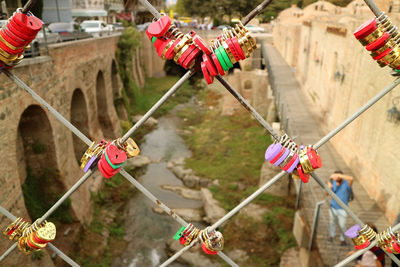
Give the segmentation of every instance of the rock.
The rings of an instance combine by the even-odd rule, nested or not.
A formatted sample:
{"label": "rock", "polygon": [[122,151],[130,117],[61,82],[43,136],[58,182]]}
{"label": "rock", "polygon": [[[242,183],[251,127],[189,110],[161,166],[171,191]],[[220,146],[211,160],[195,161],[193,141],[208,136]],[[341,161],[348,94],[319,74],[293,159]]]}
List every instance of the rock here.
{"label": "rock", "polygon": [[200,178],[199,185],[201,187],[208,187],[208,186],[210,183],[211,182],[210,179],[206,178]]}
{"label": "rock", "polygon": [[183,186],[166,185],[162,185],[161,187],[166,190],[169,190],[177,193],[183,197],[188,199],[197,200],[201,200],[201,193],[199,190],[195,190],[189,189]]}
{"label": "rock", "polygon": [[[157,125],[158,124],[158,120],[152,117],[148,118],[144,124],[145,125],[151,127],[153,127]],[[132,121],[135,123],[139,121],[143,116],[144,115],[136,115],[132,117]]]}
{"label": "rock", "polygon": [[185,186],[189,187],[190,188],[194,188],[198,187],[200,179],[199,177],[193,174],[187,174],[189,175],[185,175],[183,179],[182,179]]}
{"label": "rock", "polygon": [[[198,209],[178,208],[176,209],[172,209],[173,212],[181,217],[185,220],[191,222],[198,222],[202,221],[203,216],[203,212],[202,211]],[[154,207],[152,209],[155,213],[162,214],[166,214],[165,211],[158,206]]]}
{"label": "rock", "polygon": [[250,203],[239,212],[239,214],[245,215],[254,219],[254,221],[258,222],[262,222],[263,218],[263,215],[267,212],[269,212],[269,209],[260,205],[254,204],[255,203]]}
{"label": "rock", "polygon": [[227,251],[226,254],[235,262],[239,264],[242,263],[242,264],[247,262],[249,258],[246,251],[238,249],[235,249],[231,251]]}
{"label": "rock", "polygon": [[184,164],[185,158],[183,157],[179,157],[181,158],[177,158],[175,159],[170,161],[173,165],[177,166],[180,165],[178,166],[183,166]]}
{"label": "rock", "polygon": [[[262,186],[282,170],[268,162],[264,162],[261,171],[259,186]],[[272,185],[268,191],[268,193],[278,196],[287,196],[289,192],[288,179],[286,174],[285,177],[282,178],[278,181]]]}
{"label": "rock", "polygon": [[301,263],[300,258],[299,252],[297,248],[295,247],[291,248],[290,248],[284,252],[283,253],[281,257],[280,265],[278,266],[283,267],[300,266],[302,266],[298,264]]}
{"label": "rock", "polygon": [[[183,253],[178,259],[178,261],[185,263],[191,266],[202,267],[221,267],[221,265],[220,264],[216,262],[212,262],[209,258],[205,256],[203,251],[201,250],[200,246],[196,246]],[[183,246],[179,244],[180,243],[174,240],[169,240],[167,243],[168,248],[174,253],[178,251],[183,248]]]}
{"label": "rock", "polygon": [[170,169],[172,173],[174,173],[176,177],[182,180],[183,180],[184,177],[190,174],[192,174],[193,171],[190,169],[185,169],[183,166],[179,165],[175,165],[171,168]]}
{"label": "rock", "polygon": [[151,159],[146,156],[139,155],[135,157],[130,159],[126,162],[126,166],[124,167],[136,168],[140,168],[145,166],[151,163],[152,163]]}
{"label": "rock", "polygon": [[218,201],[214,199],[210,190],[206,188],[201,188],[201,192],[202,198],[203,203],[206,216],[204,219],[207,222],[213,224],[226,214],[225,210],[221,207]]}
{"label": "rock", "polygon": [[212,181],[212,185],[219,186],[220,184],[219,185],[219,181],[220,180],[216,179]]}

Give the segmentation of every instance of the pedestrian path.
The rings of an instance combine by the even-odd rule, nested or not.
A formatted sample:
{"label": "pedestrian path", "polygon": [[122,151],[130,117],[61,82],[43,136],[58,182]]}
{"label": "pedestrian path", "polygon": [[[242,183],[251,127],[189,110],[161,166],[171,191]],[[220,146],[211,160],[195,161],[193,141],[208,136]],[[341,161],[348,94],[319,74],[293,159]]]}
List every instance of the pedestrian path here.
{"label": "pedestrian path", "polygon": [[[271,86],[276,95],[278,111],[283,104],[283,111],[280,112],[281,121],[285,121],[288,117],[288,132],[292,137],[297,135],[296,144],[313,144],[322,138],[325,134],[319,125],[318,121],[312,114],[312,110],[309,108],[312,104],[304,94],[296,80],[293,68],[288,65],[274,46],[265,43],[262,47],[262,51],[264,59],[267,63]],[[345,258],[346,253],[353,249],[352,244],[348,241],[349,246],[340,246],[338,236],[333,242],[328,242],[327,238],[329,234],[329,216],[328,212],[330,199],[325,196],[322,188],[310,177],[310,182],[303,185],[301,200],[301,211],[310,229],[311,227],[316,203],[322,200],[327,199],[322,207],[315,243],[323,262],[325,266],[332,266]],[[379,231],[388,227],[389,223],[380,209],[374,200],[370,199],[367,193],[355,177],[353,188],[355,196],[354,201],[350,202],[349,206],[363,222],[370,222],[376,225]],[[338,168],[347,174],[353,175],[350,169],[332,146],[329,142],[318,150],[323,160],[323,167],[315,172],[327,183],[330,175]],[[348,216],[347,223],[347,229],[356,223]],[[390,259],[386,256],[386,266],[389,266]]]}

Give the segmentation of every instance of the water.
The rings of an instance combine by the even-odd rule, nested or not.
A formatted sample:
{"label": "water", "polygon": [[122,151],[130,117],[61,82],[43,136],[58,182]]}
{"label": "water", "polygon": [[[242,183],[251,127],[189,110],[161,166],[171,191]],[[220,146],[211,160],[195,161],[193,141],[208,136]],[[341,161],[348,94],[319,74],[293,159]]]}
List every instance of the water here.
{"label": "water", "polygon": [[[130,199],[124,212],[126,236],[124,237],[129,243],[122,256],[113,262],[113,266],[127,266],[131,267],[148,266],[157,266],[166,260],[168,257],[166,253],[166,242],[172,240],[172,236],[182,226],[168,216],[156,214],[152,211],[152,207],[157,206],[142,194],[138,193],[131,199]],[[176,132],[179,127],[179,119],[174,111],[169,114],[159,119],[159,123],[156,129],[145,136],[145,142],[140,146],[142,155],[149,157],[154,163],[148,165],[146,173],[138,179],[145,187],[170,208],[199,208],[203,206],[201,201],[185,199],[178,195],[170,191],[163,190],[160,186],[164,184],[175,185],[183,185],[180,179],[176,178],[166,167],[167,161],[173,159],[190,156],[190,151],[186,148],[182,139]],[[176,262],[169,266],[187,266]]]}

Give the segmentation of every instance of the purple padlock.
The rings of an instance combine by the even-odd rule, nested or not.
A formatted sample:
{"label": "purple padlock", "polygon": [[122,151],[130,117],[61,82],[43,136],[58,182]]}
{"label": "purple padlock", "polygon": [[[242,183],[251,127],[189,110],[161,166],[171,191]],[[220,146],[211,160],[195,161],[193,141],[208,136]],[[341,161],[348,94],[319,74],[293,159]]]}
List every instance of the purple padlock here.
{"label": "purple padlock", "polygon": [[361,227],[357,224],[355,224],[346,231],[345,234],[348,238],[352,239],[358,236],[360,234],[358,234],[361,229]]}
{"label": "purple padlock", "polygon": [[86,173],[97,159],[97,156],[92,156],[91,158],[85,166],[83,170],[85,173]]}
{"label": "purple padlock", "polygon": [[299,162],[299,157],[298,155],[296,159],[291,166],[287,169],[287,172],[290,173],[296,168]]}
{"label": "purple padlock", "polygon": [[273,164],[273,165],[277,166],[284,161],[289,154],[290,153],[290,149],[285,148],[285,151],[279,159],[274,163]]}
{"label": "purple padlock", "polygon": [[271,144],[267,149],[265,153],[265,159],[268,161],[272,160],[274,157],[278,155],[282,148],[282,145],[279,143],[275,143],[277,144]]}

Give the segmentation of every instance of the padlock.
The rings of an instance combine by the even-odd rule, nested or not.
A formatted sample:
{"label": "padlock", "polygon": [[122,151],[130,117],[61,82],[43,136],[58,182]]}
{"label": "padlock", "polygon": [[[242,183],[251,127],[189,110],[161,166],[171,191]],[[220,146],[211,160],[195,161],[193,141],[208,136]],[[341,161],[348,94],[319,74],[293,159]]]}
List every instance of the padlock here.
{"label": "padlock", "polygon": [[210,75],[209,71],[208,71],[205,63],[203,62],[201,62],[201,67],[203,75],[207,83],[208,84],[212,84],[214,79],[214,77]]}
{"label": "padlock", "polygon": [[140,149],[139,147],[132,138],[128,138],[124,143],[121,143],[121,139],[119,137],[117,140],[113,142],[118,148],[124,150],[126,153],[128,159],[134,157],[135,157],[140,154]]}
{"label": "padlock", "polygon": [[105,149],[100,159],[97,164],[99,169],[99,170],[105,178],[109,178],[116,174],[124,164],[127,158],[126,152],[122,149],[119,148],[111,142],[107,144]]}
{"label": "padlock", "polygon": [[198,236],[198,240],[200,244],[201,242],[202,250],[207,254],[214,255],[216,254],[223,249],[224,245],[224,241],[223,236],[220,232],[215,230],[211,231],[210,232],[209,227],[207,227],[199,232]]}
{"label": "padlock", "polygon": [[357,250],[363,249],[367,247],[371,244],[371,241],[375,239],[377,235],[374,231],[370,226],[366,225],[361,229],[359,225],[357,224],[349,228],[345,233],[345,235],[353,241],[354,245]]}
{"label": "padlock", "polygon": [[209,73],[212,77],[217,76],[218,74],[217,70],[214,64],[210,58],[207,54],[203,54],[202,59],[205,64],[206,67]]}
{"label": "padlock", "polygon": [[5,68],[9,69],[16,65],[23,59],[23,55],[24,51],[29,44],[36,36],[38,32],[43,27],[43,22],[31,13],[25,14],[22,13],[22,9],[18,9],[2,28],[0,30],[0,59],[4,64],[6,66],[0,66],[1,69]]}
{"label": "padlock", "polygon": [[200,36],[196,35],[193,37],[193,41],[206,55],[210,55],[212,53],[208,45],[207,44]]}
{"label": "padlock", "polygon": [[166,16],[162,16],[159,20],[152,22],[147,29],[146,32],[150,39],[150,36],[158,37],[162,37],[168,31],[171,24],[171,20],[170,17]]}
{"label": "padlock", "polygon": [[225,76],[225,72],[220,63],[215,52],[214,51],[211,55],[212,60],[217,69],[219,74],[223,76],[224,74]]}
{"label": "padlock", "polygon": [[100,158],[105,148],[107,143],[105,140],[101,140],[96,146],[94,141],[90,146],[85,152],[80,161],[81,163],[80,167],[85,173],[91,168],[96,165],[97,162]]}
{"label": "padlock", "polygon": [[56,228],[54,224],[50,222],[45,222],[39,225],[41,226],[35,231],[31,230],[29,235],[25,236],[25,235],[20,238],[18,244],[19,249],[23,252],[27,254],[28,254],[32,251],[37,250],[39,250],[46,247],[48,243],[54,240],[56,236]]}

